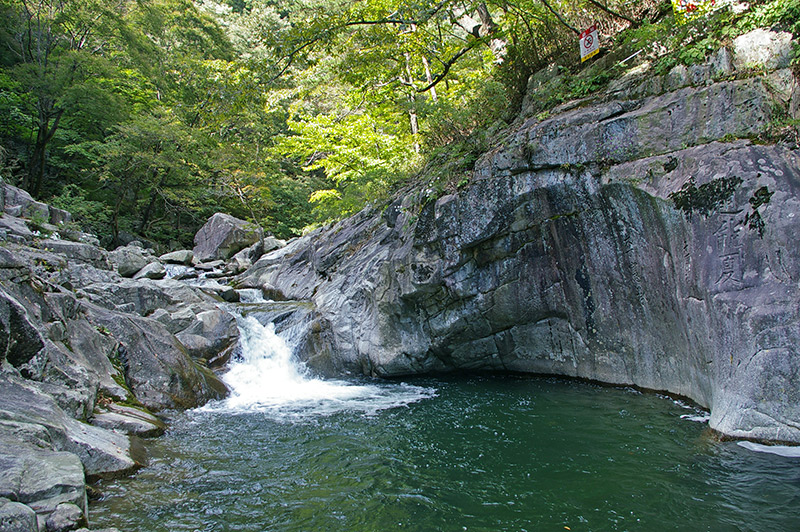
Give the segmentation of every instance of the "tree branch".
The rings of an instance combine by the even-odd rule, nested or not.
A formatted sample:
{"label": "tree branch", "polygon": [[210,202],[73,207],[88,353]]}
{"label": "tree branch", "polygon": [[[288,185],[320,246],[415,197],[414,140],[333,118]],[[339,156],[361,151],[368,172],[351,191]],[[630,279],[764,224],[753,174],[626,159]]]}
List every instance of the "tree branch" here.
{"label": "tree branch", "polygon": [[615,17],[620,18],[632,24],[636,24],[636,22],[628,17],[612,10],[609,8],[601,4],[596,0],[588,0],[591,4],[597,7],[603,11]]}
{"label": "tree branch", "polygon": [[483,39],[476,39],[467,46],[463,48],[446,62],[440,60],[443,66],[443,70],[431,79],[433,80],[424,87],[417,89],[417,93],[422,93],[427,91],[434,87],[446,77],[452,67],[459,59],[478,45],[483,42]]}
{"label": "tree branch", "polygon": [[575,28],[568,23],[546,0],[541,0],[544,5],[553,13],[562,24],[568,28],[573,32],[578,35],[580,34],[580,31]]}

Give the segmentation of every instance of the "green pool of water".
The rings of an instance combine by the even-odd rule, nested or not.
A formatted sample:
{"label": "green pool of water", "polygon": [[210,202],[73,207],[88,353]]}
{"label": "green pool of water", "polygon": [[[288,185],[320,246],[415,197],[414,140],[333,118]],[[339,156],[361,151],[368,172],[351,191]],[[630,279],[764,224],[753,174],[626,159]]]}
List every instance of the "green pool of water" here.
{"label": "green pool of water", "polygon": [[404,406],[375,410],[342,402],[337,407],[191,412],[174,416],[169,434],[147,443],[152,463],[134,477],[100,484],[104,497],[90,506],[90,522],[95,528],[115,526],[124,531],[436,531],[602,531],[606,530],[765,531],[800,531],[800,459],[753,452],[733,442],[719,442],[704,424],[680,418],[698,413],[664,396],[559,379],[507,377],[473,377],[415,380],[412,384],[435,390],[435,395]]}

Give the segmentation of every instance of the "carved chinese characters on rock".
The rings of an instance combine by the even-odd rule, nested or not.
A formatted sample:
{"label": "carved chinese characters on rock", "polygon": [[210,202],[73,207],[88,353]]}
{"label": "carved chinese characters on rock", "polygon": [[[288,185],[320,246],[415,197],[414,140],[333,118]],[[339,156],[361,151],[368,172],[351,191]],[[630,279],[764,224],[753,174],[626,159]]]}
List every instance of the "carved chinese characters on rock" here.
{"label": "carved chinese characters on rock", "polygon": [[720,211],[718,218],[712,220],[716,228],[713,234],[716,246],[716,274],[713,278],[715,288],[724,291],[737,290],[743,288],[743,271],[744,249],[742,240],[741,209],[736,209],[732,201]]}

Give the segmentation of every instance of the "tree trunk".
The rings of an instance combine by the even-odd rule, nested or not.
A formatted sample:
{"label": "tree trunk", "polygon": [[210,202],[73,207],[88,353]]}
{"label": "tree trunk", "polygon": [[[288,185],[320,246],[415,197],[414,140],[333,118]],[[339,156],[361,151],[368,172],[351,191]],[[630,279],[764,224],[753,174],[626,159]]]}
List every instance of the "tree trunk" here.
{"label": "tree trunk", "polygon": [[44,178],[46,167],[46,153],[49,142],[51,141],[58,127],[61,118],[63,114],[63,109],[54,109],[53,103],[47,99],[41,99],[37,105],[38,109],[37,134],[30,161],[27,182],[25,187],[33,197],[38,197],[40,193]]}
{"label": "tree trunk", "polygon": [[[415,107],[415,91],[410,92],[408,97],[409,103],[409,114],[410,124],[413,142],[413,149],[416,154],[420,153],[420,146],[418,140],[419,128],[418,123],[418,119]],[[411,74],[410,53],[406,51],[405,55],[407,82],[410,87],[414,88],[412,73]]]}
{"label": "tree trunk", "polygon": [[[163,187],[169,174],[169,168],[162,175],[158,183],[151,192],[147,207],[143,212],[138,231],[140,235],[144,235],[144,232],[150,220],[158,195],[160,188]],[[158,171],[157,169],[153,169],[153,177],[155,177]]]}

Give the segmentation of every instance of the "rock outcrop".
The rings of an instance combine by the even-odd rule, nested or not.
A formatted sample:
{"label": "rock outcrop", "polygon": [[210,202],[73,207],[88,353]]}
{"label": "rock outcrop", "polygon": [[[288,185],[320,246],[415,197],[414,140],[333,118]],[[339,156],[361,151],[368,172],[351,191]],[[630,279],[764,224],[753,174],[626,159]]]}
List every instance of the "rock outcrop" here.
{"label": "rock outcrop", "polygon": [[[227,394],[225,386],[207,366],[207,360],[228,357],[239,336],[234,317],[224,307],[224,296],[234,291],[216,281],[205,287],[163,278],[167,271],[150,251],[133,244],[109,253],[93,244],[95,238],[72,230],[73,241],[61,237],[62,228],[39,220],[46,209],[52,218],[56,210],[33,201],[18,189],[5,185],[5,210],[0,231],[0,530],[73,530],[87,524],[86,480],[127,475],[147,462],[139,437],[160,435],[166,427],[152,412],[195,407]],[[34,212],[37,219],[29,220],[11,215]],[[185,263],[187,253],[177,258]]]}
{"label": "rock outcrop", "polygon": [[[711,410],[711,427],[733,437],[800,442],[800,252],[794,240],[800,229],[800,158],[793,147],[753,142],[799,94],[779,43],[762,63],[764,71],[753,77],[752,53],[745,68],[737,68],[748,46],[741,40],[735,50],[721,50],[704,65],[677,68],[661,78],[643,67],[613,83],[604,96],[561,105],[544,120],[532,118],[518,124],[501,145],[478,160],[469,185],[453,194],[410,193],[382,211],[369,209],[332,227],[319,230],[261,258],[237,280],[241,286],[313,302],[317,326],[309,328],[310,341],[327,347],[308,362],[320,371],[395,376],[460,369],[509,371],[563,375],[667,391],[687,397]],[[769,42],[787,43],[785,36],[777,33]]]}

